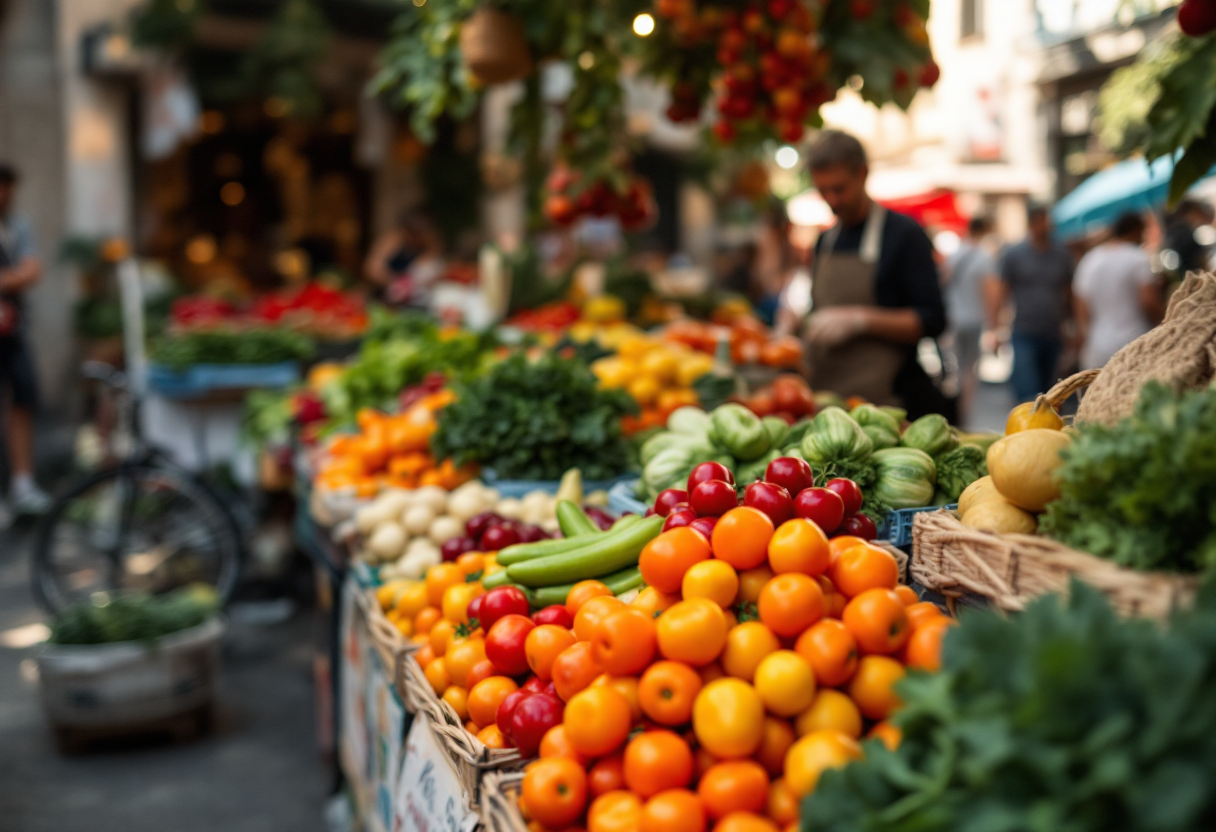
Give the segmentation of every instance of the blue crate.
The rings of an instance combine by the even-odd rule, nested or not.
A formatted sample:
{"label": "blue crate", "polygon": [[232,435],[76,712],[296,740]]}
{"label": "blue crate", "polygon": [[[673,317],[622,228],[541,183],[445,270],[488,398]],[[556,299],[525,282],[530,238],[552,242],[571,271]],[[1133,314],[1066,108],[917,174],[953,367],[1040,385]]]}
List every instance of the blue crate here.
{"label": "blue crate", "polygon": [[255,388],[280,388],[296,383],[300,378],[300,371],[297,362],[283,362],[272,364],[255,364],[239,365],[205,364],[193,365],[179,372],[164,365],[150,364],[147,370],[147,384],[149,390],[167,398],[187,398],[201,396],[216,390]]}
{"label": "blue crate", "polygon": [[879,531],[879,537],[887,541],[898,548],[905,549],[910,548],[912,541],[912,531],[914,517],[921,512],[934,511],[944,508],[951,510],[957,509],[957,503],[943,506],[934,506],[897,510],[889,512]]}
{"label": "blue crate", "polygon": [[608,491],[608,506],[610,511],[618,515],[629,513],[644,515],[648,508],[647,504],[637,499],[636,494],[636,487],[640,480],[633,478],[619,482]]}
{"label": "blue crate", "polygon": [[[560,480],[538,481],[500,479],[492,469],[484,469],[481,478],[486,485],[498,491],[501,498],[521,498],[531,492],[540,490],[552,494],[556,493],[560,486]],[[608,481],[585,481],[583,485],[584,493],[603,490],[611,493],[612,489],[622,483],[636,481],[633,475],[626,474]]]}

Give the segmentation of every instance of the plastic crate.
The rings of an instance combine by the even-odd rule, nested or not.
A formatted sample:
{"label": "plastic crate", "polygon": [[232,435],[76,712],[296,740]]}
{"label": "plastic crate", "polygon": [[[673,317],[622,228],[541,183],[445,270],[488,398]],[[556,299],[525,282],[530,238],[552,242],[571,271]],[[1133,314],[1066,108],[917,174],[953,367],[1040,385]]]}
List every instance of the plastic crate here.
{"label": "plastic crate", "polygon": [[243,365],[197,364],[178,372],[164,365],[150,364],[147,371],[147,381],[149,390],[167,398],[187,398],[205,395],[210,391],[253,388],[280,388],[296,383],[301,378],[297,362],[283,362],[274,364],[251,364]]}
{"label": "plastic crate", "polygon": [[632,478],[618,483],[608,490],[608,507],[610,511],[618,515],[629,513],[644,515],[648,508],[647,504],[637,499],[635,489],[640,480]]}
{"label": "plastic crate", "polygon": [[943,506],[931,506],[890,511],[879,530],[879,537],[902,549],[908,549],[912,543],[912,531],[914,517],[921,512],[934,511],[943,508],[952,510],[957,509],[957,503]]}

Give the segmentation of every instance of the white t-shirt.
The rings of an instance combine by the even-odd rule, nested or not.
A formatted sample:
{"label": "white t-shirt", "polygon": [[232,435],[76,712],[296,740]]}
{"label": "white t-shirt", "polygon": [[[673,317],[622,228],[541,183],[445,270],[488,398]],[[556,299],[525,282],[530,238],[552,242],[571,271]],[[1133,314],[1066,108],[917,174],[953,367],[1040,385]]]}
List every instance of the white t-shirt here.
{"label": "white t-shirt", "polygon": [[1094,248],[1081,259],[1076,271],[1074,291],[1088,306],[1090,313],[1090,327],[1080,356],[1083,369],[1100,368],[1121,348],[1150,330],[1153,325],[1141,308],[1138,296],[1139,287],[1151,284],[1155,280],[1148,255],[1136,245],[1122,241],[1112,241]]}

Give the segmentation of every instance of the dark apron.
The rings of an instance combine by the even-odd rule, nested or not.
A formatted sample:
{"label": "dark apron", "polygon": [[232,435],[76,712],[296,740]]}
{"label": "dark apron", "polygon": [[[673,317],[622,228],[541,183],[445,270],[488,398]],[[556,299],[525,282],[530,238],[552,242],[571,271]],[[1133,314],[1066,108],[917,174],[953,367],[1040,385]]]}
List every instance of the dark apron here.
{"label": "dark apron", "polygon": [[[16,295],[0,295],[0,339],[10,339],[16,336],[20,320],[20,308]],[[16,265],[9,252],[11,243],[7,227],[0,221],[0,271]]]}
{"label": "dark apron", "polygon": [[[809,344],[807,350],[811,383],[814,389],[832,392],[844,397],[859,396],[874,404],[899,406],[903,404],[893,389],[895,377],[906,359],[906,348],[872,336],[860,336],[832,347]],[[840,223],[827,231],[812,276],[812,312],[839,306],[875,306],[875,274],[881,251],[881,243],[886,211],[879,203],[873,203],[863,231],[859,252],[838,253],[834,251],[840,230]]]}

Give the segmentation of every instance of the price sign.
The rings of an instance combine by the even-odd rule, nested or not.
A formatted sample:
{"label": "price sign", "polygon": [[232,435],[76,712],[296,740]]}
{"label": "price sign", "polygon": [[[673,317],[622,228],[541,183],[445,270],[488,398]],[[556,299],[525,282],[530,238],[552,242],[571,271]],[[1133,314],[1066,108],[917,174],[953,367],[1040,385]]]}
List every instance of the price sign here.
{"label": "price sign", "polygon": [[396,792],[396,807],[393,832],[472,832],[478,821],[478,815],[471,809],[469,799],[453,767],[439,743],[428,719],[421,715],[415,718],[406,740],[405,760]]}

